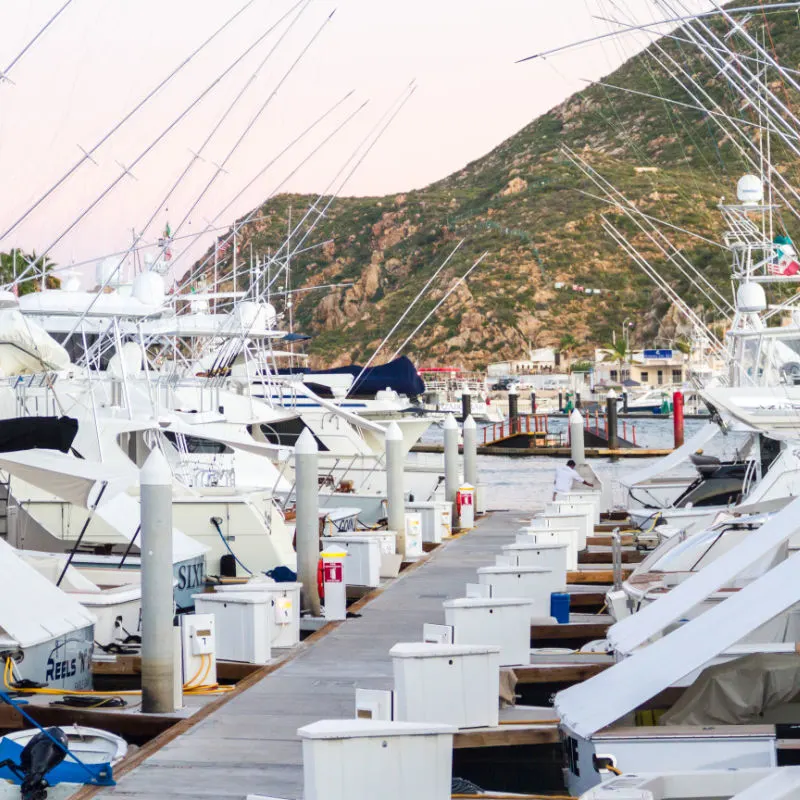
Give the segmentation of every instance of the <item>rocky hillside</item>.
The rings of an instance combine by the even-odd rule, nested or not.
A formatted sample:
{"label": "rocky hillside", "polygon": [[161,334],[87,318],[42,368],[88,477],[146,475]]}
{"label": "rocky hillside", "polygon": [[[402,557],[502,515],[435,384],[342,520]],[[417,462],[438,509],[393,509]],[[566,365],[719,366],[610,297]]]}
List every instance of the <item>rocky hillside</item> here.
{"label": "rocky hillside", "polygon": [[[308,348],[318,364],[332,365],[367,358],[460,238],[466,240],[425,300],[416,307],[382,353],[387,359],[459,276],[485,250],[490,254],[467,282],[452,294],[405,352],[419,363],[444,363],[480,367],[496,359],[524,357],[527,346],[557,345],[567,333],[578,341],[577,353],[609,341],[626,316],[636,321],[633,340],[642,345],[674,337],[679,319],[666,299],[601,229],[601,214],[607,213],[653,261],[679,292],[703,309],[703,298],[688,289],[688,283],[629,222],[586,193],[597,191],[561,154],[564,145],[576,150],[644,212],[713,239],[719,239],[720,221],[716,206],[721,196],[734,197],[736,179],[748,169],[711,119],[695,109],[664,103],[663,96],[683,103],[692,102],[652,59],[650,49],[603,80],[607,83],[656,96],[655,100],[598,85],[577,93],[459,172],[425,188],[393,196],[337,199],[310,241],[333,241],[294,260],[292,270],[294,287],[354,281],[352,288],[299,294],[294,309],[296,328],[313,336]],[[287,194],[269,201],[259,210],[266,218],[243,228],[241,252],[274,250],[282,244],[290,205],[294,217],[315,198]],[[730,293],[726,253],[714,246],[676,230],[663,230],[726,296]],[[745,115],[711,67],[699,59],[690,45],[664,40],[661,45],[736,114]],[[781,62],[797,68],[800,57],[798,20],[792,13],[769,16],[769,38]],[[795,179],[795,165],[776,146],[775,159],[786,165],[788,177]]]}

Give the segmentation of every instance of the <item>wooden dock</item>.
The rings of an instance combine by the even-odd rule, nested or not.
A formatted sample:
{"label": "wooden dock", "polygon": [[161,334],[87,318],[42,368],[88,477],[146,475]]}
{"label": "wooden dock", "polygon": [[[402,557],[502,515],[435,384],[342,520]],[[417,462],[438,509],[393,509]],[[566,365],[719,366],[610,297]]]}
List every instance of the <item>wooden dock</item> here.
{"label": "wooden dock", "polygon": [[[548,456],[560,458],[568,458],[572,455],[570,448],[562,446],[552,447],[515,447],[483,446],[479,445],[476,452],[480,455],[519,456]],[[596,447],[585,447],[585,454],[586,458],[645,458],[666,456],[672,452],[672,448],[642,448],[612,449]],[[411,448],[411,452],[443,454],[443,445],[437,444],[416,444]]]}
{"label": "wooden dock", "polygon": [[[497,512],[482,520],[469,534],[448,540],[424,561],[401,574],[398,579],[362,598],[357,609],[360,617],[328,625],[313,635],[284,663],[255,671],[240,683],[243,688],[212,702],[193,717],[183,720],[135,752],[114,772],[119,785],[112,789],[83,789],[75,799],[124,797],[129,800],[211,797],[241,800],[251,793],[283,798],[297,798],[303,795],[302,752],[296,730],[321,718],[353,718],[355,687],[388,689],[394,685],[389,649],[399,641],[420,641],[424,622],[444,622],[443,600],[464,595],[465,584],[476,582],[476,568],[491,564],[503,545],[512,542],[519,527],[527,520],[516,512]],[[557,763],[558,729],[551,719],[535,724],[506,723],[499,727],[458,733],[454,745],[457,753],[480,754],[481,749],[515,745],[542,746],[546,763]],[[534,626],[531,630],[533,647],[551,644],[560,647],[601,637],[609,623],[608,617],[582,613],[581,603],[601,604],[606,586],[582,585],[575,589],[574,624]],[[575,656],[576,664],[563,663],[570,656],[534,655],[531,667],[520,667],[519,686],[545,691],[549,683],[575,682],[604,667],[594,664],[606,656]],[[593,570],[608,578],[610,570]],[[136,671],[134,660],[125,668]]]}

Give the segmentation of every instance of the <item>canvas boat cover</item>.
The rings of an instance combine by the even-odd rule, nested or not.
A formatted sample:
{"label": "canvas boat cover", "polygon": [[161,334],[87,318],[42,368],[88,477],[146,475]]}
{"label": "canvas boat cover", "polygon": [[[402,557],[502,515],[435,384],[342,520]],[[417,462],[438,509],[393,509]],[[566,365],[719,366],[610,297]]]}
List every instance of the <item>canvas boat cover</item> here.
{"label": "canvas boat cover", "polygon": [[22,648],[33,646],[82,629],[95,623],[95,617],[79,603],[52,583],[32,566],[26,563],[9,544],[0,538],[0,633],[4,633],[16,642]]}
{"label": "canvas boat cover", "polygon": [[19,479],[81,507],[87,508],[97,502],[102,484],[107,483],[100,502],[109,502],[114,495],[137,483],[139,473],[132,464],[130,469],[86,460],[56,452],[36,450],[10,453],[0,453],[0,469]]}
{"label": "canvas boat cover", "polygon": [[615,650],[624,654],[630,653],[682,617],[749,567],[788,540],[800,529],[800,498],[795,498],[792,502],[767,520],[755,535],[746,536],[743,541],[659,598],[636,613],[619,621],[610,628],[607,635]]}
{"label": "canvas boat cover", "polygon": [[700,726],[760,723],[765,712],[792,701],[800,692],[800,654],[795,652],[775,654],[756,653],[707,668],[659,721],[659,725],[693,725]]}
{"label": "canvas boat cover", "polygon": [[307,368],[281,369],[278,374],[290,374],[319,375],[342,374],[351,375],[355,382],[349,390],[348,397],[363,396],[374,396],[377,392],[388,388],[411,397],[423,394],[425,390],[425,385],[414,365],[407,357],[402,356],[390,362],[364,369],[356,364],[327,370],[311,370]]}
{"label": "canvas boat cover", "polygon": [[78,420],[67,416],[57,417],[43,417],[33,416],[0,420],[0,452],[10,452],[37,449],[48,449],[68,453],[78,432]]}
{"label": "canvas boat cover", "polygon": [[800,567],[800,553],[797,553],[724,601],[646,647],[639,648],[633,654],[597,675],[556,694],[554,706],[563,725],[585,739],[619,719],[718,656],[800,600],[800,581],[796,578]]}
{"label": "canvas boat cover", "polygon": [[[119,493],[98,507],[95,513],[129,542],[136,538],[137,543],[141,544],[139,525],[141,515],[139,499],[124,493]],[[173,549],[173,564],[201,556],[210,550],[209,547],[195,540],[178,529],[173,527],[172,535]]]}

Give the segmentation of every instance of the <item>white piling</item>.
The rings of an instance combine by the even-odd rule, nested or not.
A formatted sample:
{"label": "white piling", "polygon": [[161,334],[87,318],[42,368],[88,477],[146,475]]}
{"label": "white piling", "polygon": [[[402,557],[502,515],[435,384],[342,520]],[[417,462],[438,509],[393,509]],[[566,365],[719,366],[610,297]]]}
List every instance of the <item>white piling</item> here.
{"label": "white piling", "polygon": [[576,408],[570,413],[569,422],[571,453],[571,457],[577,465],[585,464],[584,427],[584,418]]}
{"label": "white piling", "polygon": [[173,587],[172,506],[172,475],[168,462],[160,450],[156,449],[150,453],[140,473],[141,539],[141,587],[142,637],[141,660],[142,712],[147,713],[169,713],[175,710],[174,678]]}
{"label": "white piling", "polygon": [[303,607],[309,609],[314,617],[321,617],[321,607],[319,593],[317,586],[317,573],[320,554],[319,529],[318,464],[318,448],[315,438],[306,427],[298,438],[295,447],[296,519],[296,544],[298,579],[302,584]]}
{"label": "white piling", "polygon": [[405,557],[406,553],[405,518],[404,478],[403,472],[404,468],[403,436],[398,424],[394,421],[388,426],[385,437],[388,517],[388,529],[396,533],[396,542],[397,552]]}
{"label": "white piling", "polygon": [[448,413],[443,426],[444,432],[444,458],[445,480],[445,498],[447,502],[455,503],[459,482],[458,426],[453,415]]}
{"label": "white piling", "polygon": [[477,426],[471,414],[465,420],[463,424],[463,442],[464,464],[464,477],[465,483],[478,487],[477,456]]}

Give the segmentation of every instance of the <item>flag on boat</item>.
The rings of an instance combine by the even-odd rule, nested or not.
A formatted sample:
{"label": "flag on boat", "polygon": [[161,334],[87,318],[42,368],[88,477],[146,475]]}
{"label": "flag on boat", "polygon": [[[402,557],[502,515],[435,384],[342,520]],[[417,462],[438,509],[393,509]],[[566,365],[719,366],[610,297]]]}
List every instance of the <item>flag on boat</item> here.
{"label": "flag on boat", "polygon": [[776,237],[773,243],[777,245],[775,251],[775,255],[777,263],[772,263],[768,265],[767,270],[770,274],[778,276],[792,276],[797,275],[800,271],[800,264],[797,259],[797,254],[789,237],[780,235]]}

